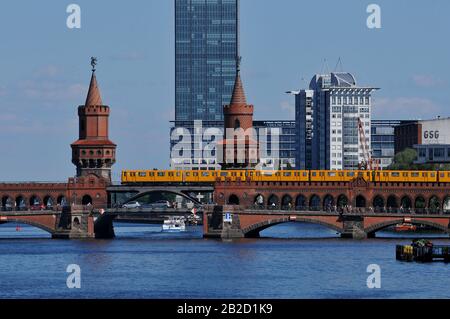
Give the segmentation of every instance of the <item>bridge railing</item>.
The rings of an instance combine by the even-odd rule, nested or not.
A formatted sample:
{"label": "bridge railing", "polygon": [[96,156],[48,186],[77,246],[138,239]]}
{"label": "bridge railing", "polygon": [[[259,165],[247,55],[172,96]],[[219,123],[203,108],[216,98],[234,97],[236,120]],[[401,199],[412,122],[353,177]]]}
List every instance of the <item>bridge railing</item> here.
{"label": "bridge railing", "polygon": [[374,207],[376,208],[368,207],[359,207],[345,206],[341,207],[331,206],[304,206],[282,205],[261,205],[241,206],[235,205],[241,209],[249,211],[259,211],[264,210],[268,211],[297,212],[315,212],[335,214],[403,214],[426,215],[446,215],[450,214],[450,211],[439,209],[419,208],[414,209],[410,208]]}

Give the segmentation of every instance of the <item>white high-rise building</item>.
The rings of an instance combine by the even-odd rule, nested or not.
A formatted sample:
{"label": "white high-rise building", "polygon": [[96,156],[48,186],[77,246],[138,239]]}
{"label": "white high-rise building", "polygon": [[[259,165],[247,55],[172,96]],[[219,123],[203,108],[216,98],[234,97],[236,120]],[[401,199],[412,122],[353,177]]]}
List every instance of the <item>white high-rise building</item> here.
{"label": "white high-rise building", "polygon": [[351,170],[356,170],[364,160],[363,146],[361,142],[358,124],[361,120],[365,137],[367,150],[371,150],[371,118],[372,92],[378,88],[358,86],[355,78],[351,73],[334,72],[329,74],[315,75],[310,82],[309,89],[293,92],[296,96],[297,154],[296,159],[297,167],[304,169]]}

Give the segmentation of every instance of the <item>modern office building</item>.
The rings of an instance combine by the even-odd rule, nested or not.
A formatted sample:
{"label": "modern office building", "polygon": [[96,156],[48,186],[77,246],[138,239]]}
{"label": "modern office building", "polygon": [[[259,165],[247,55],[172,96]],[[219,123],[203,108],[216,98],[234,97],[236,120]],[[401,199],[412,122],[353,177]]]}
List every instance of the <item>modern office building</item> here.
{"label": "modern office building", "polygon": [[364,159],[363,149],[359,131],[359,120],[362,124],[365,137],[365,145],[369,151],[371,147],[371,120],[372,92],[378,88],[358,86],[355,78],[351,73],[334,72],[329,74],[315,75],[310,82],[309,89],[292,92],[296,97],[296,127],[298,137],[296,163],[298,169],[330,169],[334,170],[357,169]]}
{"label": "modern office building", "polygon": [[175,0],[175,94],[175,125],[179,121],[192,121],[196,120],[209,121],[223,121],[223,106],[229,104],[234,84],[237,68],[237,58],[239,54],[239,0]]}
{"label": "modern office building", "polygon": [[401,121],[397,120],[376,120],[372,119],[371,124],[371,139],[372,157],[377,163],[379,169],[385,169],[392,164],[393,159],[395,155],[395,127],[401,124]]}
{"label": "modern office building", "polygon": [[450,160],[450,118],[439,118],[428,120],[404,121],[395,128],[395,149],[396,153],[404,150],[407,148],[414,148],[417,152],[417,163],[423,164],[426,163],[448,163]]}
{"label": "modern office building", "polygon": [[[175,0],[175,120],[170,131],[171,137],[174,130],[179,129],[188,131],[193,139],[203,135],[207,131],[214,131],[223,129],[223,106],[230,103],[237,69],[237,62],[239,54],[239,0]],[[215,167],[215,159],[200,159],[193,155],[188,159],[172,159],[174,141],[170,140],[171,167],[190,169],[211,169]],[[195,121],[202,121],[200,132],[194,132]],[[180,160],[187,164],[179,164]]]}
{"label": "modern office building", "polygon": [[[171,141],[171,169],[190,170],[212,170],[219,169],[222,167],[217,162],[216,143],[223,139],[223,123],[222,121],[210,122],[205,128],[200,121],[192,122],[188,121],[181,127],[172,126],[171,131],[173,138]],[[274,166],[283,169],[295,168],[296,142],[296,134],[295,121],[253,121],[253,126],[258,134],[258,142],[263,142],[267,147],[265,151],[261,154],[260,159],[268,167]],[[181,153],[182,148],[187,154]]]}

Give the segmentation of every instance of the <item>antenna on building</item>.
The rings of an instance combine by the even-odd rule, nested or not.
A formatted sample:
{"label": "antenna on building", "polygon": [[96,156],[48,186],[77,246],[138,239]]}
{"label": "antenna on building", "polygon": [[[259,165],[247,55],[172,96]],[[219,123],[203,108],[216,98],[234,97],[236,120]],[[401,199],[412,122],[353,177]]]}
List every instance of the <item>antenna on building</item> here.
{"label": "antenna on building", "polygon": [[325,59],[324,57],[322,69],[321,72],[321,74],[326,74],[330,73],[329,71],[329,67],[327,61],[326,57]]}
{"label": "antenna on building", "polygon": [[[343,72],[343,66],[341,57],[340,56],[335,67],[335,70],[333,71],[338,72]],[[340,70],[338,69],[340,66]]]}

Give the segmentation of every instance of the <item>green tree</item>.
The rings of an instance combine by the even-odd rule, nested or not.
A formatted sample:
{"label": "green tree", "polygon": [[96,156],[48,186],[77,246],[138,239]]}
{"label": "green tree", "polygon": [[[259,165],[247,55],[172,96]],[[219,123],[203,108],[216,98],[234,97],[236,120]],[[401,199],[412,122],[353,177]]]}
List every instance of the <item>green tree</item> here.
{"label": "green tree", "polygon": [[415,149],[408,148],[403,151],[396,154],[394,158],[393,163],[386,169],[391,170],[417,170],[438,171],[436,170],[445,171],[450,171],[450,164],[415,164],[414,162],[417,158],[417,153]]}

